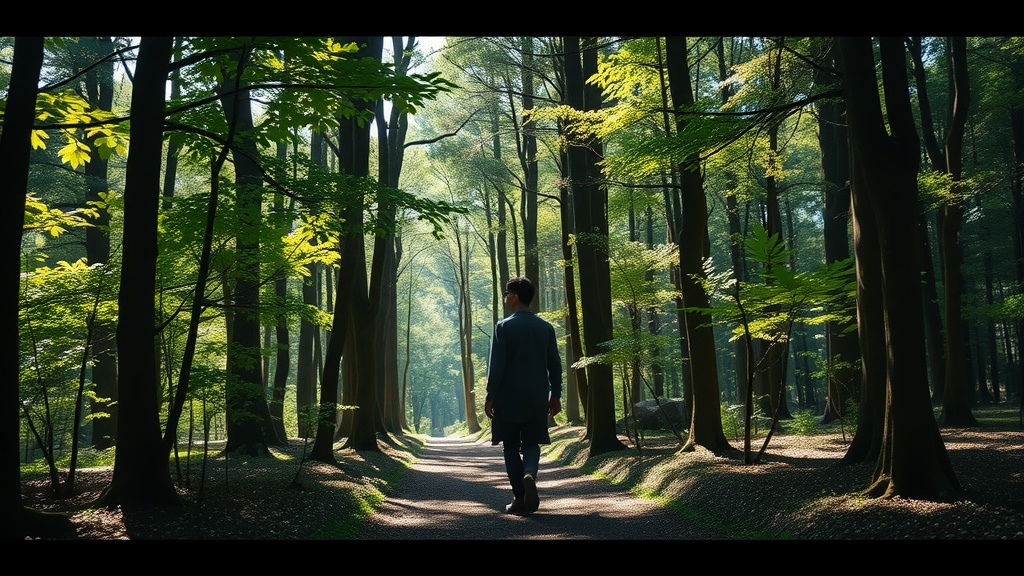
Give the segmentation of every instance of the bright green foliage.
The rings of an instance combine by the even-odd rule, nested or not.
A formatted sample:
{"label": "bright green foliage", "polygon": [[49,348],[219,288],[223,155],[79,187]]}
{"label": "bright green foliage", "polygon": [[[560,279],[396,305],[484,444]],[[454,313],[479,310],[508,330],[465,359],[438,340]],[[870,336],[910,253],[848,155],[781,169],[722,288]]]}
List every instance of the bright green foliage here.
{"label": "bright green foliage", "polygon": [[[428,224],[438,237],[447,214],[463,209],[378,185],[372,178],[353,181],[315,165],[303,151],[309,128],[329,132],[337,128],[339,118],[351,116],[356,109],[352,101],[384,99],[410,113],[454,86],[436,74],[398,74],[390,63],[351,57],[357,47],[322,38],[254,38],[204,37],[184,39],[172,68],[182,94],[166,104],[167,133],[177,137],[179,161],[173,197],[167,198],[159,216],[158,304],[158,337],[163,364],[160,386],[176,383],[188,325],[190,300],[197,296],[203,303],[203,318],[189,380],[189,398],[201,402],[207,416],[224,412],[224,290],[237,263],[234,251],[235,192],[228,169],[222,172],[212,239],[211,274],[204,294],[194,295],[209,202],[210,163],[227,143],[228,127],[217,91],[225,74],[241,73],[254,101],[255,127],[249,135],[257,142],[270,191],[283,193],[287,204],[277,215],[298,225],[275,229],[280,218],[263,217],[259,233],[261,280],[281,277],[305,279],[309,262],[337,266],[338,238],[344,226],[337,215],[358,196],[369,215],[364,233],[393,234],[393,226],[374,220],[376,204],[387,201]],[[48,240],[78,226],[89,226],[102,210],[110,214],[111,263],[102,268],[87,268],[84,260],[31,270],[23,279],[22,357],[37,362],[33,386],[26,371],[21,381],[25,393],[36,399],[69,374],[82,362],[90,304],[99,303],[97,322],[114,322],[116,311],[121,195],[116,191],[100,192],[100,200],[68,213],[46,207],[55,194],[50,189],[42,200],[30,195],[25,216],[26,238],[37,244],[29,258],[49,262],[42,250]],[[49,91],[39,94],[33,148],[44,151],[58,133],[65,137],[55,155],[72,170],[67,201],[80,201],[82,169],[95,151],[103,160],[128,153],[128,120],[112,111],[95,109],[73,91]],[[331,327],[330,314],[289,295],[283,300],[262,297],[261,318],[269,324],[282,309],[294,325],[301,316],[322,327]],[[283,165],[274,158],[276,143],[287,142],[292,153]],[[67,297],[50,296],[47,290],[65,289]],[[89,63],[75,62],[64,67],[75,71]],[[0,79],[6,84],[8,70],[0,65]],[[111,182],[118,182],[117,165],[112,165]],[[239,68],[236,54],[245,52],[244,66]],[[274,283],[265,282],[262,289],[269,294]],[[65,286],[77,277],[78,289]],[[54,86],[69,84],[60,78]],[[74,381],[58,383],[69,388]]]}
{"label": "bright green foliage", "polygon": [[117,118],[112,112],[95,108],[74,92],[69,90],[53,94],[41,91],[37,97],[37,119],[41,124],[33,131],[31,140],[33,149],[45,149],[50,130],[59,130],[65,135],[66,145],[59,150],[58,154],[61,160],[75,169],[90,161],[90,151],[94,147],[101,158],[108,159],[115,153],[123,156],[127,154],[128,125],[124,118]]}
{"label": "bright green foliage", "polygon": [[[40,266],[23,275],[19,309],[21,370],[19,393],[26,423],[35,428],[41,439],[53,442],[55,460],[60,460],[64,451],[69,449],[73,433],[72,424],[75,406],[80,400],[78,389],[86,338],[91,323],[114,323],[116,318],[116,280],[108,267],[100,265],[88,266],[82,259],[74,262],[61,261],[54,267]],[[87,381],[84,394],[95,398]],[[93,413],[86,418],[106,417],[104,413]]]}
{"label": "bright green foliage", "polygon": [[1019,294],[1008,297],[1003,304],[1003,310],[1007,317],[1014,318],[1024,318],[1024,295]]}
{"label": "bright green foliage", "polygon": [[672,302],[679,296],[678,291],[667,281],[665,272],[678,262],[677,247],[672,244],[664,244],[648,250],[641,242],[614,242],[610,254],[613,304],[616,310],[614,332],[617,336],[611,340],[601,344],[608,352],[582,358],[573,365],[578,369],[593,363],[628,364],[639,358],[641,367],[648,368],[652,362],[651,349],[669,349],[675,340],[671,334],[653,334],[644,326],[635,329],[630,322],[627,309],[644,310],[656,309],[667,303]]}
{"label": "bright green foliage", "polygon": [[786,431],[801,435],[811,435],[821,431],[820,420],[820,416],[816,414],[816,411],[811,409],[801,409],[796,411],[792,414],[793,418],[783,424]]}
{"label": "bright green foliage", "polygon": [[734,87],[733,95],[723,109],[731,111],[750,110],[762,110],[769,113],[775,123],[783,115],[791,113],[786,104],[811,94],[814,88],[813,78],[814,68],[808,65],[807,56],[821,48],[816,45],[829,41],[829,37],[807,38],[788,38],[770,39],[749,59],[733,66],[732,76],[726,81]]}
{"label": "bright green foliage", "polygon": [[[197,63],[183,70],[183,96],[180,102],[168,102],[169,120],[189,131],[189,126],[202,126],[205,130],[226,134],[226,122],[219,107],[206,106],[209,100],[196,99],[196,94],[208,90],[228,76],[235,76],[240,67],[232,55],[242,49],[248,57],[242,70],[246,85],[265,108],[252,136],[262,149],[278,142],[294,140],[296,128],[310,127],[314,131],[327,133],[337,127],[339,118],[346,118],[356,114],[355,100],[375,101],[382,98],[403,110],[412,113],[439,94],[455,87],[436,73],[399,75],[392,64],[369,58],[354,58],[355,44],[343,45],[329,38],[307,37],[201,37],[188,39],[180,58]],[[372,115],[366,113],[359,121],[368,122]]]}
{"label": "bright green foliage", "polygon": [[785,249],[778,235],[770,235],[759,225],[754,225],[750,236],[745,239],[746,255],[763,266],[758,270],[752,270],[752,279],[748,282],[737,282],[729,272],[717,273],[707,262],[708,276],[706,287],[714,305],[704,312],[712,314],[717,321],[732,327],[733,340],[745,337],[746,330],[752,338],[778,342],[787,342],[794,322],[816,325],[832,321],[849,321],[852,317],[855,305],[855,280],[851,261],[847,260],[826,264],[814,271],[794,273],[785,265],[789,260],[791,250]]}
{"label": "bright green foliage", "polygon": [[24,231],[38,230],[54,238],[59,236],[70,228],[87,226],[91,225],[86,218],[97,218],[98,214],[96,206],[65,212],[59,209],[49,207],[36,196],[29,193],[26,198],[26,205]]}

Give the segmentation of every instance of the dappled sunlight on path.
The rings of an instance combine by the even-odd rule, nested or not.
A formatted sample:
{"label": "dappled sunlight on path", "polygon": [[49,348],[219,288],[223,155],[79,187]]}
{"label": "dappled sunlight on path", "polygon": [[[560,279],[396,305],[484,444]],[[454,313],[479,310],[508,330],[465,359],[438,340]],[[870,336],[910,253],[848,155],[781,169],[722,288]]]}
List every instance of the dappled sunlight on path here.
{"label": "dappled sunlight on path", "polygon": [[716,539],[720,537],[693,524],[680,515],[651,501],[636,497],[601,480],[580,474],[577,469],[555,465],[546,459],[542,460],[538,484],[541,501],[539,510],[531,516],[522,517],[506,514],[504,508],[513,498],[505,473],[500,446],[491,446],[489,439],[455,438],[430,438],[421,450],[418,460],[386,496],[386,501],[368,520],[358,539],[376,540],[419,539],[469,540],[478,539]]}

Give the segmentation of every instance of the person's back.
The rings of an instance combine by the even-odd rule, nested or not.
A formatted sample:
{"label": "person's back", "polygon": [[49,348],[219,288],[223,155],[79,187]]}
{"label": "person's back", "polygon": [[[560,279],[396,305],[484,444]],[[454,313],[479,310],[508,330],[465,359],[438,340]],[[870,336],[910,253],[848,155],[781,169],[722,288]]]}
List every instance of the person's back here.
{"label": "person's back", "polygon": [[504,295],[504,303],[509,316],[495,324],[488,364],[487,393],[484,412],[492,421],[492,445],[502,444],[507,473],[514,497],[512,503],[505,508],[508,513],[523,515],[536,511],[539,504],[536,482],[540,453],[539,444],[551,443],[547,428],[548,417],[561,411],[562,366],[554,330],[550,323],[535,315],[528,307],[535,293],[532,283],[526,277],[515,277],[508,281]]}
{"label": "person's back", "polygon": [[[492,362],[497,362],[500,350],[500,364],[488,367],[492,370],[500,370],[500,384],[495,391],[495,401],[502,409],[504,419],[515,422],[525,422],[546,411],[549,398],[550,384],[549,378],[552,371],[561,373],[561,360],[557,355],[557,338],[551,325],[531,312],[521,310],[502,320],[494,328]],[[550,352],[553,348],[556,352],[553,357]]]}

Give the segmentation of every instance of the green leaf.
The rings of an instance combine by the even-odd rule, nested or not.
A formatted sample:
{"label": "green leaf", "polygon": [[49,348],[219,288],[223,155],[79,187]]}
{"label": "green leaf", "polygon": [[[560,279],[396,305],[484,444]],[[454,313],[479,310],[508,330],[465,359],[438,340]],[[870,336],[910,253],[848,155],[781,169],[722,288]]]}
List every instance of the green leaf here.
{"label": "green leaf", "polygon": [[33,150],[45,149],[45,144],[44,140],[48,139],[49,135],[45,131],[39,130],[33,130],[31,134],[31,144]]}
{"label": "green leaf", "polygon": [[58,156],[66,163],[70,164],[73,169],[77,169],[81,165],[90,162],[89,150],[85,145],[75,139],[71,139],[69,143],[58,152]]}

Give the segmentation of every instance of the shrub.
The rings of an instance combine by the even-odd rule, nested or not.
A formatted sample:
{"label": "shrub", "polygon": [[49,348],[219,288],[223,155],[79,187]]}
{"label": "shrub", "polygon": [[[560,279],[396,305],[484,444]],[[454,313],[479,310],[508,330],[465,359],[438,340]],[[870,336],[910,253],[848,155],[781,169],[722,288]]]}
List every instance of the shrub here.
{"label": "shrub", "polygon": [[820,418],[813,410],[807,408],[795,411],[792,419],[784,423],[784,428],[786,431],[801,435],[811,435],[821,431]]}

